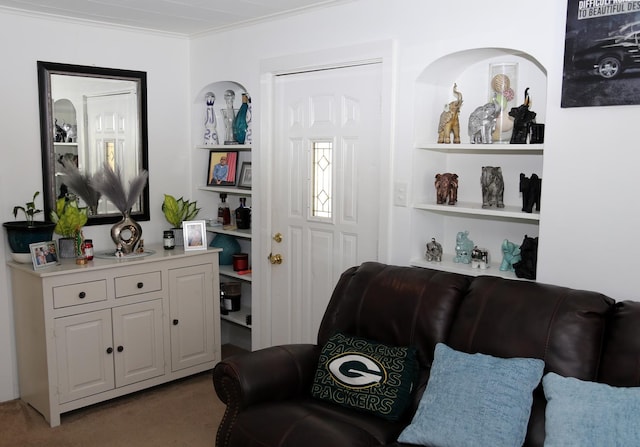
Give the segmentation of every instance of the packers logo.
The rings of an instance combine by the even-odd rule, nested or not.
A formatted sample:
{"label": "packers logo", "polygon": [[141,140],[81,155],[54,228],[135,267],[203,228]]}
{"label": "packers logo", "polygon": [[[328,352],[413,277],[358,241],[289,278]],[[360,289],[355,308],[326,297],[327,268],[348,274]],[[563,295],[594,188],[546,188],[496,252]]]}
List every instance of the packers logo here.
{"label": "packers logo", "polygon": [[346,387],[360,389],[370,387],[382,383],[386,380],[386,372],[382,364],[374,359],[359,353],[343,353],[331,359],[328,363],[328,368],[334,380]]}

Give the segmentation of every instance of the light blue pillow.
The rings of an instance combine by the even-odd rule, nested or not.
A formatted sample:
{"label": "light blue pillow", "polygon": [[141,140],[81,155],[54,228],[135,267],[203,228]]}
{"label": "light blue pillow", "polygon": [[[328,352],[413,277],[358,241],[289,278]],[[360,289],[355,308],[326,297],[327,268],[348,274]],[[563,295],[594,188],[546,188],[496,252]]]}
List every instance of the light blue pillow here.
{"label": "light blue pillow", "polygon": [[416,413],[410,425],[403,430],[397,441],[438,447],[493,446],[522,446],[525,438],[533,399],[532,393],[539,383],[544,369],[544,362],[538,359],[518,358],[503,359],[483,354],[470,354],[459,352],[439,342],[436,346],[429,381]]}
{"label": "light blue pillow", "polygon": [[547,373],[543,379],[543,387],[547,401],[545,425],[546,429],[545,447],[560,447],[640,446],[640,388],[613,387],[606,384],[584,381],[574,378],[563,377],[554,373]]}

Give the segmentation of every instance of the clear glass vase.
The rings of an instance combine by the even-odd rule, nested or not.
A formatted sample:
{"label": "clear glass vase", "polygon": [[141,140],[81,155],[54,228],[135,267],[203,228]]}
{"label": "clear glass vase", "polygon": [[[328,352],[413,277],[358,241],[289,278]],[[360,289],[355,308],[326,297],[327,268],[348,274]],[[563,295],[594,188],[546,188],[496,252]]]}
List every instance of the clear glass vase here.
{"label": "clear glass vase", "polygon": [[509,116],[509,112],[513,107],[517,107],[517,95],[518,63],[496,63],[489,66],[489,89],[488,102],[491,102],[494,96],[500,105],[501,111],[497,118],[496,127],[492,135],[493,143],[509,143],[510,141],[513,128],[513,118]]}

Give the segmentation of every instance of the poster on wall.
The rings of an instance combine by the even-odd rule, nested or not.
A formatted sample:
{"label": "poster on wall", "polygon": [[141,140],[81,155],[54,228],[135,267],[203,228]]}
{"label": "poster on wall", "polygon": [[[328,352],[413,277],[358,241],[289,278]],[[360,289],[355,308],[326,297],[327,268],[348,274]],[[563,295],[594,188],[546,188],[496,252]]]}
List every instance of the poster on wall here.
{"label": "poster on wall", "polygon": [[622,0],[568,0],[561,108],[578,107],[640,104],[640,1]]}

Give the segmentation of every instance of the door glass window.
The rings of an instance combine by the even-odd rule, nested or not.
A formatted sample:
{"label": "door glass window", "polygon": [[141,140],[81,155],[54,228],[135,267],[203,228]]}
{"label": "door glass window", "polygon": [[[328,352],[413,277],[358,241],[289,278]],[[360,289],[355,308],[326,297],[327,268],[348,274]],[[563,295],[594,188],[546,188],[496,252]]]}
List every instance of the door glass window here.
{"label": "door glass window", "polygon": [[331,219],[332,215],[332,174],[333,166],[332,162],[333,148],[333,143],[330,141],[317,141],[313,143],[312,153],[313,151],[312,170],[312,196],[311,200],[312,206],[312,217]]}

